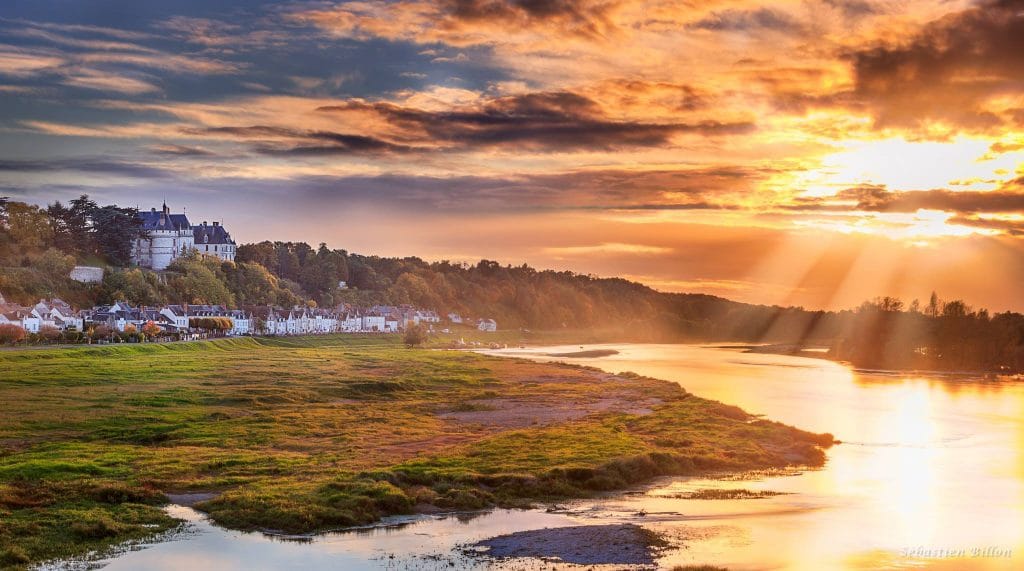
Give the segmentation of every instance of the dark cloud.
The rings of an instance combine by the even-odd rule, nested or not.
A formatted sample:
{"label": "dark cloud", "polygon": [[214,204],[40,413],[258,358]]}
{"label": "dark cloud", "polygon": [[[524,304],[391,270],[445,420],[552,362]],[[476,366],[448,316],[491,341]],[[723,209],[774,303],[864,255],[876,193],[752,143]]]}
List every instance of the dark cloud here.
{"label": "dark cloud", "polygon": [[100,174],[116,175],[136,178],[155,179],[170,177],[171,173],[167,170],[138,163],[116,161],[100,158],[66,158],[62,159],[16,160],[0,160],[0,172],[20,172],[27,173],[42,172],[71,171]]}
{"label": "dark cloud", "polygon": [[876,127],[922,128],[932,121],[940,121],[971,131],[986,131],[1003,124],[1002,110],[989,108],[990,98],[1003,95],[1020,96],[1024,88],[1024,0],[992,2],[939,19],[905,42],[851,53],[855,78],[855,95],[873,110]]}
{"label": "dark cloud", "polygon": [[856,19],[886,12],[881,7],[867,0],[821,0],[824,4],[833,8],[840,10],[844,16],[850,19]]}
{"label": "dark cloud", "polygon": [[617,3],[585,0],[442,0],[441,7],[454,21],[470,23],[548,23],[554,23],[565,31],[579,35],[590,37],[598,37],[607,34],[614,26],[608,16]]}
{"label": "dark cloud", "polygon": [[724,31],[747,32],[758,30],[768,30],[782,32],[800,32],[804,26],[800,21],[788,13],[768,8],[759,8],[752,10],[740,10],[732,9],[715,12],[700,20],[690,23],[688,27],[694,29],[701,29],[713,31]]}
{"label": "dark cloud", "polygon": [[208,150],[196,147],[192,147],[174,144],[162,144],[150,147],[150,151],[155,154],[174,157],[209,157],[216,156],[216,154]]}
{"label": "dark cloud", "polygon": [[951,217],[948,223],[990,230],[995,230],[1003,234],[1016,237],[1024,236],[1024,221],[1016,220],[1009,220],[986,218],[980,218],[975,216],[963,215]]}
{"label": "dark cloud", "polygon": [[227,136],[250,144],[255,151],[265,154],[287,155],[374,154],[409,152],[428,149],[416,149],[410,146],[395,144],[369,136],[323,131],[300,130],[274,126],[256,125],[252,126],[238,126],[195,128],[182,129],[182,133],[193,136],[204,136],[211,135],[220,137]]}
{"label": "dark cloud", "polygon": [[390,125],[404,131],[409,142],[461,147],[513,145],[522,148],[539,148],[561,150],[577,150],[584,149],[607,150],[625,147],[662,146],[676,134],[693,133],[706,136],[744,134],[754,130],[754,124],[745,122],[722,122],[710,120],[691,123],[653,123],[622,121],[609,118],[595,101],[581,95],[565,92],[546,92],[496,98],[476,108],[435,112],[383,102],[351,101],[338,105],[320,107],[319,111],[335,113],[372,113]]}
{"label": "dark cloud", "polygon": [[833,197],[819,198],[798,198],[783,208],[788,210],[825,211],[859,211],[908,213],[920,210],[940,210],[965,215],[973,215],[983,213],[1024,213],[1024,178],[1011,181],[992,191],[955,191],[944,189],[909,191],[891,191],[880,185],[866,185],[842,190]]}

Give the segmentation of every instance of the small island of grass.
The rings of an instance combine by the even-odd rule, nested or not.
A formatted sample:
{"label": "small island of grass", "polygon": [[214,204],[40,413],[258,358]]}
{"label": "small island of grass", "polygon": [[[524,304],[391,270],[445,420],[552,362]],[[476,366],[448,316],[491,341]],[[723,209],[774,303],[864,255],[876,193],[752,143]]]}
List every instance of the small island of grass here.
{"label": "small island of grass", "polygon": [[626,488],[659,476],[822,464],[832,438],[753,417],[738,408],[693,396],[674,383],[634,376],[613,376],[582,367],[537,363],[462,352],[405,349],[397,336],[348,336],[303,338],[243,338],[191,343],[130,345],[2,352],[0,359],[0,531],[0,567],[21,568],[46,559],[78,555],[122,541],[152,536],[176,525],[162,508],[171,497],[189,497],[218,524],[235,529],[306,533],[371,523],[386,515],[523,505]]}

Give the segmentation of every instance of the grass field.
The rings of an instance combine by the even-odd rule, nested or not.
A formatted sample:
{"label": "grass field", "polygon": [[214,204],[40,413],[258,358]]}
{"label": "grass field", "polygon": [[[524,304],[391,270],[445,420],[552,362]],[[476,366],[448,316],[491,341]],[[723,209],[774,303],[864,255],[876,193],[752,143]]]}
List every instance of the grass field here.
{"label": "grass field", "polygon": [[168,493],[214,491],[218,496],[198,506],[219,523],[232,528],[307,532],[371,522],[389,514],[516,505],[620,489],[661,475],[822,463],[832,438],[753,418],[737,408],[691,396],[675,384],[631,375],[614,376],[586,368],[496,358],[465,352],[404,349],[397,336],[349,337],[227,339],[208,342],[111,346],[0,352],[0,567],[18,567],[49,558],[74,555],[127,539],[147,536],[176,525],[161,509]]}

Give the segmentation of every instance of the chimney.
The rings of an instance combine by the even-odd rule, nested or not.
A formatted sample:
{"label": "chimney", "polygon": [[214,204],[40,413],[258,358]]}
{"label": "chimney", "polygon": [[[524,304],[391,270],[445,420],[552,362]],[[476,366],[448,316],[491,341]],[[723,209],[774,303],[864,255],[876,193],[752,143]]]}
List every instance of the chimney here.
{"label": "chimney", "polygon": [[208,224],[207,221],[203,221],[202,225],[205,227]]}
{"label": "chimney", "polygon": [[214,221],[213,224],[214,228],[215,227],[219,226],[219,222],[218,221]]}

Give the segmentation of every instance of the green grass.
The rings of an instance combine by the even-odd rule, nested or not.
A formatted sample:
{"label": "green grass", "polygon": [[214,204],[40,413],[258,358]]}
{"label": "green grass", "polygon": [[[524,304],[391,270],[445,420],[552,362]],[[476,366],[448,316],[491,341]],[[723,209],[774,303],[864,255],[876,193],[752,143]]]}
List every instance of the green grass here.
{"label": "green grass", "polygon": [[[200,505],[218,523],[234,528],[307,532],[372,522],[386,515],[415,512],[428,506],[455,509],[526,505],[530,501],[582,496],[629,486],[660,475],[768,468],[796,464],[820,464],[832,438],[753,418],[737,408],[691,396],[675,384],[636,376],[608,377],[587,368],[494,358],[465,352],[404,349],[398,336],[231,339],[192,343],[130,345],[0,352],[0,499],[0,567],[21,568],[32,562],[78,554],[167,529],[175,524],[161,509],[167,492],[216,491],[219,496]],[[543,407],[574,406],[612,397],[619,405],[603,412],[522,426],[460,420],[459,414],[501,414],[501,400]],[[653,413],[639,416],[626,411],[653,406]]]}

